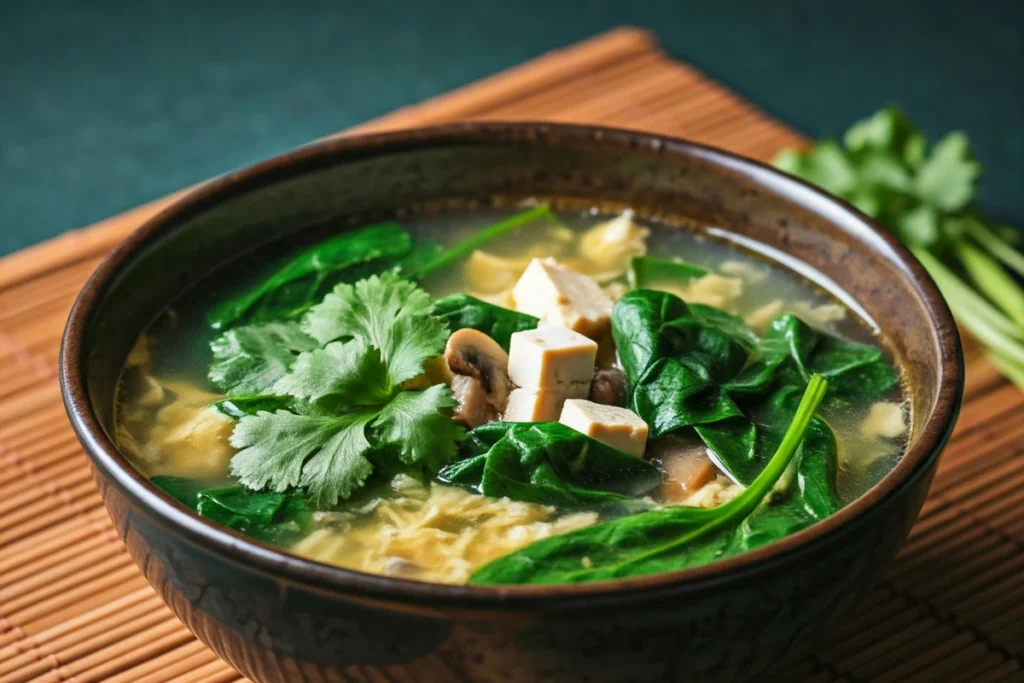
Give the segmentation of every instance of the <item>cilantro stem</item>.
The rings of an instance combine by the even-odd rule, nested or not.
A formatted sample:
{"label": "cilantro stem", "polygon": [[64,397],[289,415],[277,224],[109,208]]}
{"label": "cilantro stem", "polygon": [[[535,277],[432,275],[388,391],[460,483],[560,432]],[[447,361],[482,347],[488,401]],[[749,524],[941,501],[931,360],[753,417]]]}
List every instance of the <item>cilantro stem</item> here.
{"label": "cilantro stem", "polygon": [[[993,356],[999,356],[996,366],[999,370],[1008,365],[1024,368],[1024,330],[1015,325],[965,284],[937,258],[926,250],[914,247],[913,252],[934,278],[958,321],[982,342]],[[1007,377],[1024,390],[1024,373],[1015,373]]]}
{"label": "cilantro stem", "polygon": [[537,206],[509,217],[480,231],[441,254],[438,258],[422,266],[419,270],[412,274],[413,278],[418,279],[430,274],[468,255],[479,247],[496,238],[542,218],[555,219],[549,204],[541,204]]}
{"label": "cilantro stem", "polygon": [[[927,249],[910,247],[912,251],[933,277],[952,308],[967,312],[971,317],[982,321],[1001,335],[1024,342],[1024,328],[1015,324],[985,299],[974,291]],[[958,311],[953,311],[959,315]]]}
{"label": "cilantro stem", "polygon": [[976,220],[969,222],[966,230],[967,234],[1013,271],[1024,276],[1024,254],[1018,251],[1014,247],[983,223]]}
{"label": "cilantro stem", "polygon": [[1007,273],[997,260],[968,240],[956,240],[953,244],[953,250],[977,287],[984,294],[1008,315],[1017,325],[1024,325],[1024,291],[1013,277]]}
{"label": "cilantro stem", "polygon": [[1016,385],[1024,390],[1024,364],[1016,363],[1002,355],[993,351],[989,351],[986,355],[991,363],[998,371],[1009,379]]}

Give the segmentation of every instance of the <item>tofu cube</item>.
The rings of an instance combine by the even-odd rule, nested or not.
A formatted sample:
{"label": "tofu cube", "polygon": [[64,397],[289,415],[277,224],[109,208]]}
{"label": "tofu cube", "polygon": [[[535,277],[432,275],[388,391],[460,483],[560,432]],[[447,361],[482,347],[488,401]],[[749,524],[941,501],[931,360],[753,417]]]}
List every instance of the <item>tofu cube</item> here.
{"label": "tofu cube", "polygon": [[648,436],[648,425],[637,415],[628,409],[600,404],[581,399],[569,399],[564,402],[559,421],[577,431],[619,450],[638,457],[642,457],[645,449]]}
{"label": "tofu cube", "polygon": [[510,394],[503,420],[511,422],[549,422],[558,421],[566,399],[565,394],[555,389],[534,390],[523,388],[516,388]]}
{"label": "tofu cube", "polygon": [[565,398],[584,397],[588,395],[593,374],[598,346],[596,342],[567,328],[548,325],[543,325],[533,330],[517,332],[511,336],[508,369],[510,378],[515,385],[535,392],[548,389],[555,390]]}
{"label": "tofu cube", "polygon": [[531,261],[513,289],[512,294],[517,310],[533,315],[553,325],[562,326],[592,338],[597,338],[610,327],[610,319],[613,302],[593,279],[557,264],[553,259],[535,259]]}

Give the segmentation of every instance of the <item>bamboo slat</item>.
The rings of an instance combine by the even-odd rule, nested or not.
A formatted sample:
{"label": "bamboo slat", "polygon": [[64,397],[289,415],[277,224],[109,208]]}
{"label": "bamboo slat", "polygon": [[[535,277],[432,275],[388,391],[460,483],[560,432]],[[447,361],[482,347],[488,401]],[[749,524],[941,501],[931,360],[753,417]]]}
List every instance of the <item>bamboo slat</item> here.
{"label": "bamboo slat", "polygon": [[[178,623],[128,559],[102,508],[81,451],[63,414],[56,379],[56,354],[64,319],[76,293],[104,254],[127,233],[167,204],[167,197],[0,260],[0,683],[28,681],[236,681],[242,679]],[[968,348],[967,401],[920,518],[890,572],[815,656],[778,675],[772,680],[830,683],[841,681],[1024,681],[1024,395],[1001,378],[976,348]],[[359,126],[339,135],[455,120],[482,119],[541,119],[613,125],[687,137],[766,161],[782,146],[804,144],[800,136],[691,67],[666,58],[649,34],[626,27],[547,55],[492,77]],[[378,674],[352,670],[350,680],[409,681],[401,672]],[[443,681],[451,674],[439,659],[422,680]]]}

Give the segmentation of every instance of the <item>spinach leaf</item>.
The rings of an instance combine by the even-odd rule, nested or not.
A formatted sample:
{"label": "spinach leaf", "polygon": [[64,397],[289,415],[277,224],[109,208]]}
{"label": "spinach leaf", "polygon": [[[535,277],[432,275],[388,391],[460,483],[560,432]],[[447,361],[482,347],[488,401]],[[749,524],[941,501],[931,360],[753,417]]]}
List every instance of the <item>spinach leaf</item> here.
{"label": "spinach leaf", "polygon": [[416,240],[413,244],[410,252],[399,260],[394,267],[395,273],[403,277],[415,279],[424,266],[437,260],[446,250],[442,244],[429,240]]}
{"label": "spinach leaf", "polygon": [[266,392],[282,377],[286,374],[300,352],[311,351],[319,346],[316,341],[304,333],[296,323],[268,322],[234,328],[223,333],[211,343],[213,358],[208,374],[210,380],[231,396],[254,395]]}
{"label": "spinach leaf", "polygon": [[246,320],[274,320],[291,318],[301,314],[340,281],[357,279],[368,274],[353,267],[382,259],[398,259],[410,253],[412,244],[409,234],[396,223],[387,222],[367,226],[323,241],[299,253],[267,279],[239,295],[224,300],[213,307],[208,314],[208,321],[213,328],[222,329]]}
{"label": "spinach leaf", "polygon": [[630,386],[629,406],[649,424],[652,438],[692,427],[708,446],[717,465],[739,483],[749,484],[760,472],[773,449],[772,432],[776,443],[789,419],[777,404],[791,391],[801,391],[813,373],[826,377],[831,385],[828,401],[843,401],[856,394],[876,395],[890,388],[898,378],[880,350],[815,330],[795,316],[783,315],[772,322],[763,339],[758,339],[739,318],[709,306],[689,305],[669,293],[638,289],[624,295],[612,310],[612,329]]}
{"label": "spinach leaf", "polygon": [[252,491],[241,486],[228,486],[205,488],[203,483],[191,479],[169,476],[157,476],[151,480],[157,487],[202,516],[261,540],[273,543],[290,543],[299,539],[309,530],[311,520],[308,503],[299,492]]}
{"label": "spinach leaf", "polygon": [[533,316],[494,305],[465,294],[457,293],[440,299],[435,303],[434,314],[446,322],[449,329],[454,331],[459,329],[470,328],[487,334],[508,352],[511,335],[520,331],[536,329],[539,320]]}
{"label": "spinach leaf", "polygon": [[552,505],[575,506],[624,502],[625,498],[643,495],[661,483],[661,473],[645,461],[617,450],[557,422],[531,423],[492,422],[472,430],[460,448],[461,459],[442,470],[437,477],[440,481],[465,488],[483,495]]}
{"label": "spinach leaf", "polygon": [[633,257],[627,269],[627,281],[632,289],[642,289],[659,282],[684,282],[705,276],[710,272],[699,266],[683,262],[647,257]]}
{"label": "spinach leaf", "polygon": [[[763,517],[771,522],[757,523],[754,516],[796,457],[827,387],[827,381],[818,376],[812,376],[789,426],[770,461],[749,487],[733,500],[714,508],[679,507],[646,512],[606,522],[542,540],[484,565],[471,576],[470,584],[572,583],[638,576],[695,566],[744,551],[743,543],[762,543],[789,524],[788,517],[773,513]],[[749,523],[749,531],[742,530]]]}
{"label": "spinach leaf", "polygon": [[830,379],[832,396],[856,394],[874,395],[883,392],[892,387],[897,380],[896,374],[879,349],[817,331],[794,315],[783,315],[773,320],[761,341],[759,357],[725,385],[730,392],[747,394],[764,392],[777,378],[783,383],[804,383],[812,372]]}

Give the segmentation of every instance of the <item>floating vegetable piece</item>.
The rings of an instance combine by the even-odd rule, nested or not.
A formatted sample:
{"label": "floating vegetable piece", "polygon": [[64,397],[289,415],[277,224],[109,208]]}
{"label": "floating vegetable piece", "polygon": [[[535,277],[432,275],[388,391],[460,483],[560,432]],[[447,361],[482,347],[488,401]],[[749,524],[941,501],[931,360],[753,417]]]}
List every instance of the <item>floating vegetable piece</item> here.
{"label": "floating vegetable piece", "polygon": [[448,386],[439,384],[420,391],[405,390],[405,382],[422,374],[426,363],[440,354],[448,334],[443,322],[432,315],[432,300],[414,284],[389,273],[364,279],[354,285],[340,284],[323,302],[310,310],[303,322],[312,335],[326,346],[301,353],[288,373],[275,382],[273,391],[296,399],[289,410],[263,411],[241,417],[232,433],[231,444],[240,450],[231,460],[232,473],[247,488],[280,491],[301,487],[316,507],[330,506],[361,488],[376,467],[395,458],[405,465],[436,471],[453,457],[463,432],[446,413],[455,404]]}
{"label": "floating vegetable piece", "polygon": [[454,294],[435,301],[434,314],[446,323],[449,329],[456,330],[466,328],[474,329],[487,335],[493,339],[504,349],[508,351],[512,334],[519,331],[535,329],[540,320],[531,315],[497,306],[465,294]]}
{"label": "floating vegetable piece", "polygon": [[451,371],[455,374],[469,377],[479,382],[492,413],[496,416],[505,410],[513,385],[509,375],[509,354],[487,335],[471,328],[466,328],[456,331],[450,336],[446,344],[444,357]]}
{"label": "floating vegetable piece", "polygon": [[311,524],[308,504],[302,496],[295,492],[255,492],[240,486],[206,487],[195,479],[166,476],[157,476],[151,480],[158,488],[204,517],[263,541],[278,543],[292,543],[308,533]]}
{"label": "floating vegetable piece", "polygon": [[397,259],[410,253],[412,243],[409,234],[397,224],[388,222],[368,226],[330,238],[303,251],[291,259],[270,277],[239,295],[222,301],[209,310],[208,319],[213,328],[221,329],[248,319],[269,320],[296,317],[306,310],[341,279],[347,271],[358,265],[381,259]]}
{"label": "floating vegetable piece", "polygon": [[710,272],[703,267],[678,261],[649,257],[631,258],[627,274],[627,278],[631,287],[635,289],[651,288],[660,283],[664,284],[669,283],[676,285],[683,284],[695,279],[702,278]]}
{"label": "floating vegetable piece", "polygon": [[580,237],[579,247],[583,256],[602,270],[621,273],[634,257],[646,255],[649,231],[634,222],[634,211],[627,209],[618,216],[591,228]]}
{"label": "floating vegetable piece", "polygon": [[660,472],[647,462],[606,445],[558,422],[528,423],[494,422],[472,430],[460,448],[460,459],[441,471],[437,477],[442,482],[463,487],[484,495],[521,501],[567,506],[625,504],[626,497],[642,495],[656,487],[662,479]]}
{"label": "floating vegetable piece", "polygon": [[[677,507],[640,513],[606,522],[534,543],[481,567],[471,577],[470,584],[563,584],[631,577],[681,569],[727,557],[777,537],[779,526],[766,523],[775,518],[770,514],[753,515],[762,505],[772,505],[766,500],[797,455],[827,388],[827,381],[817,375],[810,379],[790,424],[768,464],[746,490],[729,502],[714,508]],[[801,524],[788,515],[784,515],[787,534]]]}
{"label": "floating vegetable piece", "polygon": [[253,395],[266,392],[289,370],[299,353],[317,348],[318,344],[301,330],[296,323],[269,322],[235,328],[223,333],[210,344],[214,359],[209,368],[208,377],[219,387],[229,395]]}

